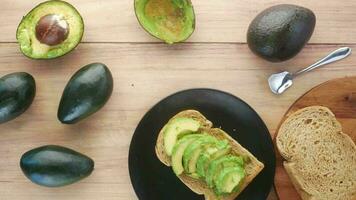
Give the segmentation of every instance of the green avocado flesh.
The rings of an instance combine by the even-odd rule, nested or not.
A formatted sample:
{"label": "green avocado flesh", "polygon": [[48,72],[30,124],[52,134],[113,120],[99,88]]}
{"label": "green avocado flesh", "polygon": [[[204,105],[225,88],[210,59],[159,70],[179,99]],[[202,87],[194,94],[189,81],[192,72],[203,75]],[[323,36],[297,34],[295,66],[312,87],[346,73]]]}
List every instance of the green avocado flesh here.
{"label": "green avocado flesh", "polygon": [[90,175],[94,168],[94,161],[87,156],[73,150],[64,147],[52,145],[47,145],[49,146],[44,146],[33,149],[27,152],[21,157],[20,166],[24,174],[33,182],[42,186],[51,187],[58,187],[68,185],[76,182]]}
{"label": "green avocado flesh", "polygon": [[138,20],[144,29],[152,35],[164,41],[169,44],[171,44],[184,41],[192,34],[195,28],[195,16],[193,6],[190,0],[135,0],[135,12]]}
{"label": "green avocado flesh", "polygon": [[238,165],[237,166],[231,167],[227,167],[221,170],[216,179],[216,186],[215,190],[216,194],[220,195],[229,194],[239,189],[239,186],[242,182],[245,177],[245,171],[242,166]]}
{"label": "green avocado flesh", "polygon": [[183,164],[184,168],[187,173],[191,174],[195,173],[196,169],[196,163],[199,156],[205,149],[207,145],[211,145],[218,142],[215,138],[209,135],[206,135],[196,140],[188,146],[184,152],[183,159]]}
{"label": "green avocado flesh", "polygon": [[163,130],[164,138],[164,144],[165,150],[167,155],[171,156],[172,154],[173,148],[177,141],[179,137],[183,136],[183,135],[195,132],[200,128],[200,122],[190,118],[176,118],[171,121],[165,126]]}
{"label": "green avocado flesh", "polygon": [[283,4],[271,7],[261,12],[251,23],[248,29],[247,40],[249,48],[257,55],[271,62],[279,62],[287,60],[297,55],[309,40],[313,33],[316,21],[316,17],[312,11],[306,8],[294,5]]}
{"label": "green avocado flesh", "polygon": [[[84,30],[84,24],[81,16],[77,10],[73,6],[66,2],[57,0],[52,0],[40,4],[30,11],[27,15],[23,17],[18,27],[16,36],[19,43],[21,52],[25,55],[30,58],[37,59],[50,59],[59,57],[66,54],[75,48],[80,42],[82,38]],[[49,45],[40,41],[36,36],[36,28],[38,24],[42,18],[49,15],[54,15],[64,23],[66,22],[67,26],[67,35],[65,39],[61,43],[54,45]]]}
{"label": "green avocado flesh", "polygon": [[219,158],[228,154],[231,152],[231,147],[228,143],[227,141],[220,141],[217,146],[213,146],[209,147],[206,151],[201,154],[198,159],[197,162],[196,167],[197,165],[197,173],[200,177],[204,177],[206,176],[206,172],[209,164],[212,160]]}
{"label": "green avocado flesh", "polygon": [[184,171],[183,162],[183,158],[184,152],[189,145],[196,140],[202,137],[204,135],[202,134],[191,134],[189,135],[183,136],[174,146],[172,153],[171,161],[173,170],[177,176],[183,173]]}
{"label": "green avocado flesh", "polygon": [[226,155],[228,156],[221,157],[210,162],[207,170],[205,179],[207,184],[211,189],[215,184],[216,178],[219,172],[223,169],[227,167],[242,166],[244,166],[244,162],[242,157],[235,156],[231,155]]}

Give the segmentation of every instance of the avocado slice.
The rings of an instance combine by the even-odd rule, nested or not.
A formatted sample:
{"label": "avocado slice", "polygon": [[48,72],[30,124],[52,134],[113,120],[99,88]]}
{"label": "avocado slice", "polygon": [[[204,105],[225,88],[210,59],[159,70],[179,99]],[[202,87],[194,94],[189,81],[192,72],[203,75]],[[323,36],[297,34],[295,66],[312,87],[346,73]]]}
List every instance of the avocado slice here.
{"label": "avocado slice", "polygon": [[215,191],[217,195],[221,195],[233,193],[231,192],[238,190],[246,175],[243,167],[239,165],[236,166],[232,167],[227,167],[221,170],[219,174],[216,179],[216,186]]}
{"label": "avocado slice", "polygon": [[184,172],[183,162],[183,158],[184,152],[189,145],[196,140],[205,135],[201,134],[187,134],[189,135],[185,135],[180,139],[177,142],[174,146],[172,153],[171,162],[174,173],[178,176]]}
{"label": "avocado slice", "polygon": [[210,162],[215,159],[219,158],[226,155],[230,153],[231,149],[231,147],[228,143],[228,141],[224,140],[225,141],[221,141],[217,146],[213,146],[207,149],[204,153],[199,156],[197,163],[197,174],[201,177],[205,177],[206,175],[206,171]]}
{"label": "avocado slice", "polygon": [[294,5],[284,4],[273,6],[263,11],[259,14],[256,17],[251,23],[248,29],[247,40],[249,48],[257,55],[271,62],[279,62],[287,60],[298,54],[312,36],[316,22],[316,18],[313,12],[306,8]]}
{"label": "avocado slice", "polygon": [[205,178],[206,182],[210,188],[213,188],[214,184],[214,180],[216,180],[216,178],[219,172],[223,169],[227,167],[242,166],[244,166],[244,161],[242,157],[231,155],[226,155],[211,161],[209,164],[208,169],[206,172],[206,174]]}
{"label": "avocado slice", "polygon": [[188,174],[192,174],[195,173],[196,169],[196,163],[198,158],[202,151],[204,151],[207,146],[218,142],[218,140],[216,138],[209,135],[204,135],[204,136],[196,140],[188,146],[184,152],[183,159],[183,165],[185,170]]}
{"label": "avocado slice", "polygon": [[176,118],[171,121],[165,126],[163,130],[164,138],[164,145],[166,153],[169,157],[170,155],[171,157],[174,146],[179,138],[180,137],[186,134],[197,132],[201,125],[200,122],[191,118],[185,118],[181,117],[183,118]]}
{"label": "avocado slice", "polygon": [[31,10],[21,21],[18,27],[16,36],[19,43],[21,52],[26,56],[33,59],[53,59],[64,55],[73,50],[80,42],[82,38],[84,30],[84,25],[82,17],[76,9],[70,4],[66,2],[58,0],[52,0],[41,3]]}
{"label": "avocado slice", "polygon": [[136,16],[139,22],[144,29],[149,33],[155,37],[164,41],[169,44],[185,41],[194,32],[195,26],[195,16],[193,6],[190,0],[135,0],[134,4]]}

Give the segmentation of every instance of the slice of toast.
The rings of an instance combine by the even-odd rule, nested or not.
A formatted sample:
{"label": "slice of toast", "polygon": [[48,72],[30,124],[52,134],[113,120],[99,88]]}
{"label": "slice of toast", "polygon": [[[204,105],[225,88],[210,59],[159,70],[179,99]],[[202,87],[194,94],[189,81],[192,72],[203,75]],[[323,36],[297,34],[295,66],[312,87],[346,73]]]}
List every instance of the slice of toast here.
{"label": "slice of toast", "polygon": [[[241,156],[247,160],[245,165],[246,177],[243,183],[238,191],[233,193],[228,196],[220,197],[216,196],[213,190],[208,187],[205,181],[196,179],[184,174],[184,173],[178,177],[183,183],[193,191],[198,194],[204,195],[206,200],[231,200],[235,199],[252,180],[261,172],[264,167],[263,163],[257,160],[254,156],[231,137],[226,133],[222,130],[218,128],[212,128],[212,123],[203,116],[200,112],[193,110],[186,110],[177,114],[169,120],[181,117],[187,117],[195,119],[199,121],[202,125],[201,131],[203,131],[215,137],[220,140],[227,140],[232,148],[231,154]],[[160,161],[166,165],[171,167],[171,158],[165,153],[163,139],[163,127],[158,136],[155,151],[156,149],[156,154]]]}
{"label": "slice of toast", "polygon": [[350,137],[342,132],[342,127],[333,114],[328,108],[319,106],[313,106],[304,108],[292,114],[284,121],[279,130],[276,140],[277,147],[283,158],[285,159],[284,166],[293,184],[303,200],[320,200],[324,199],[343,200],[356,200],[356,148],[355,144]]}

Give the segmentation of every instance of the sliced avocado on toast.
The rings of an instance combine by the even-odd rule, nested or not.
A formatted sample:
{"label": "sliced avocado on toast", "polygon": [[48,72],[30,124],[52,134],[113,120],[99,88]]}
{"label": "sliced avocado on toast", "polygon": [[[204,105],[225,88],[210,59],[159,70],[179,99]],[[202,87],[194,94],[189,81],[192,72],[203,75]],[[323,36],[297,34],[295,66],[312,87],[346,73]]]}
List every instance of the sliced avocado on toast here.
{"label": "sliced avocado on toast", "polygon": [[165,126],[163,131],[164,133],[164,144],[167,155],[172,155],[173,148],[179,137],[182,137],[183,135],[196,132],[200,128],[200,124],[199,121],[189,118],[185,118],[181,117],[183,118],[177,118],[172,120]]}
{"label": "sliced avocado on toast", "polygon": [[[208,120],[200,113],[194,110],[187,110],[179,113],[172,117],[167,124],[163,127],[158,136],[155,150],[157,156],[161,162],[168,166],[172,166],[174,172],[181,181],[197,194],[204,194],[205,198],[210,199],[220,199],[222,200],[235,199],[241,192],[259,173],[263,169],[264,165],[260,162],[249,152],[222,130],[218,128],[212,128],[212,123]],[[168,156],[164,143],[164,138],[168,136],[164,133],[168,126],[170,126],[174,120],[180,118],[189,118],[199,122],[200,126],[196,131],[189,131],[179,136],[175,135],[175,142],[172,142],[173,146],[172,155]],[[174,130],[184,130],[185,128],[176,124]]]}
{"label": "sliced avocado on toast", "polygon": [[16,37],[19,43],[21,52],[26,56],[33,59],[53,59],[64,55],[73,50],[80,42],[82,38],[84,30],[84,23],[82,18],[78,11],[70,4],[64,1],[56,0],[50,0],[40,4],[34,8],[25,16],[24,16],[19,25],[17,30]]}
{"label": "sliced avocado on toast", "polygon": [[219,158],[228,154],[231,152],[231,147],[227,141],[225,140],[221,141],[219,141],[219,143],[215,146],[211,146],[208,148],[201,154],[200,155],[197,161],[196,168],[197,166],[197,174],[201,177],[205,177],[206,175],[206,171],[210,162],[215,159]]}
{"label": "sliced avocado on toast", "polygon": [[195,26],[195,16],[193,6],[190,0],[135,0],[134,5],[137,18],[142,27],[149,33],[155,37],[164,41],[169,44],[185,41],[194,32]]}
{"label": "sliced avocado on toast", "polygon": [[183,173],[184,171],[183,162],[183,158],[184,152],[188,146],[192,144],[196,139],[198,139],[204,135],[200,134],[191,134],[189,135],[184,136],[179,140],[178,140],[176,144],[175,144],[172,152],[172,156],[171,161],[173,170],[176,175],[179,175]]}
{"label": "sliced avocado on toast", "polygon": [[209,165],[208,169],[206,173],[205,179],[209,187],[214,187],[214,181],[215,181],[217,176],[222,169],[228,167],[240,166],[244,166],[244,162],[242,157],[240,157],[232,155],[227,155],[214,160],[209,163]]}
{"label": "sliced avocado on toast", "polygon": [[236,190],[238,190],[240,185],[245,177],[245,171],[243,167],[239,165],[237,165],[233,167],[226,167],[220,170],[220,171],[215,181],[216,189],[215,187],[216,194],[221,195],[229,194]]}
{"label": "sliced avocado on toast", "polygon": [[216,143],[217,141],[215,138],[207,134],[203,134],[205,135],[196,140],[188,147],[186,149],[184,152],[183,159],[183,164],[184,168],[187,173],[191,174],[195,172],[195,166],[192,166],[191,163],[196,161],[198,157],[203,150],[205,150],[205,146],[211,144]]}

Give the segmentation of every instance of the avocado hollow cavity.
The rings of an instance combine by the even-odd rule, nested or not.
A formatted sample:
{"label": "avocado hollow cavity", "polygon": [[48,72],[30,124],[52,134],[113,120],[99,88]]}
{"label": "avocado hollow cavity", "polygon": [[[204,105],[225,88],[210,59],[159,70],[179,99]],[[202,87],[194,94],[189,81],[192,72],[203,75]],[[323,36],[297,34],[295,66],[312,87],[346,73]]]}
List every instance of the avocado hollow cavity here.
{"label": "avocado hollow cavity", "polygon": [[152,35],[164,41],[169,44],[185,41],[194,32],[195,26],[195,16],[193,7],[190,0],[135,0],[135,12],[138,20],[144,29]]}
{"label": "avocado hollow cavity", "polygon": [[82,38],[84,30],[84,25],[83,20],[80,14],[73,6],[66,2],[58,0],[50,0],[52,1],[47,1],[40,4],[33,9],[25,16],[24,16],[19,25],[17,31],[16,36],[19,43],[21,52],[27,57],[35,59],[50,59],[62,56],[73,50],[80,42]]}

